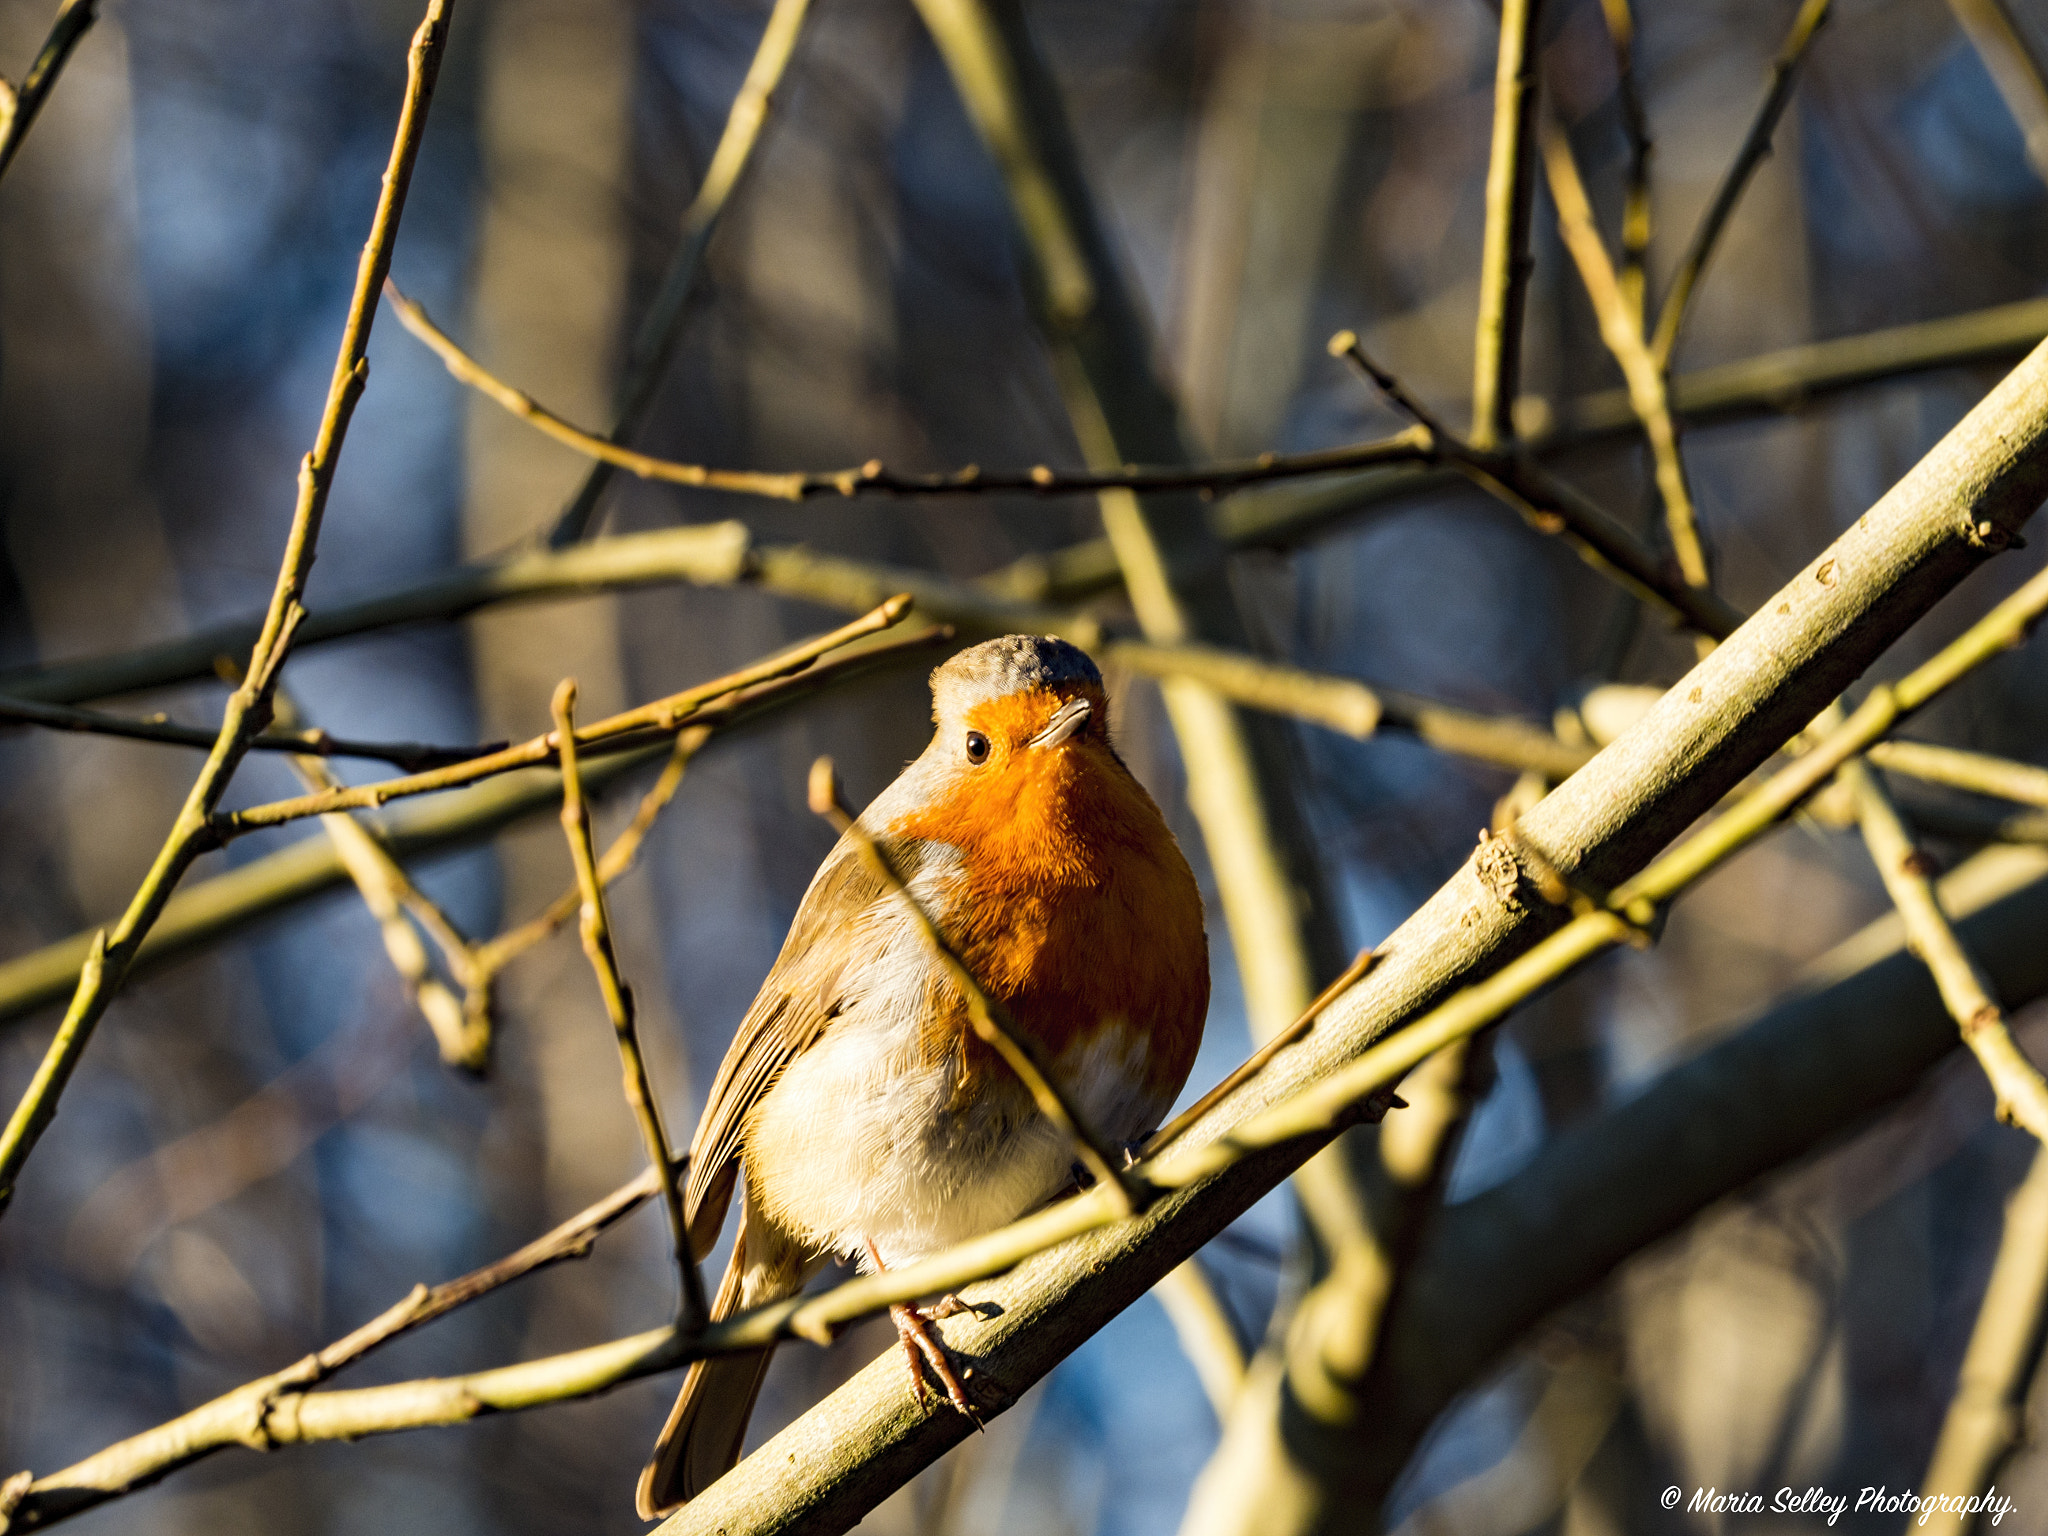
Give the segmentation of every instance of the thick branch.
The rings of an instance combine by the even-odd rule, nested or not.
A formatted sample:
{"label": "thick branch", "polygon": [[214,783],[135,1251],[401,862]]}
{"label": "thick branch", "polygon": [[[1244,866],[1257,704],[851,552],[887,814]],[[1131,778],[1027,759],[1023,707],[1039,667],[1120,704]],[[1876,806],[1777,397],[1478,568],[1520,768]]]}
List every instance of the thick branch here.
{"label": "thick branch", "polygon": [[[2037,351],[1884,498],[1674,689],[1644,720],[1523,817],[1518,837],[1570,880],[1587,885],[1619,881],[1801,729],[1890,642],[2019,526],[2048,490],[2048,352]],[[946,1323],[948,1346],[973,1358],[980,1380],[1016,1395],[1323,1144],[1314,1136],[1246,1158],[1212,1180],[1165,1199],[1138,1220],[1063,1246],[982,1289],[1003,1311],[993,1319]],[[840,1531],[966,1432],[963,1423],[916,1411],[893,1360],[871,1366],[699,1498],[666,1527],[666,1531]],[[1224,1103],[1213,1118],[1218,1135],[1342,1069],[1379,1035],[1524,949],[1557,921],[1546,904],[1526,899],[1521,873],[1494,862],[1468,865],[1382,946],[1382,961],[1326,1012],[1316,1028]]]}

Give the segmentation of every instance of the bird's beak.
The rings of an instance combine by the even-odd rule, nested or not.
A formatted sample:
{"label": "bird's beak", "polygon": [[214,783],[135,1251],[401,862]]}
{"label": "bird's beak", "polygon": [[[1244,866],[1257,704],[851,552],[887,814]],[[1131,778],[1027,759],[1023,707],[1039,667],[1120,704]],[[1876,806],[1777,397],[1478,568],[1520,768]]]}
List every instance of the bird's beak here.
{"label": "bird's beak", "polygon": [[1087,698],[1076,698],[1065,704],[1053,714],[1044,728],[1027,743],[1032,748],[1047,748],[1060,745],[1085,727],[1092,713],[1092,705]]}

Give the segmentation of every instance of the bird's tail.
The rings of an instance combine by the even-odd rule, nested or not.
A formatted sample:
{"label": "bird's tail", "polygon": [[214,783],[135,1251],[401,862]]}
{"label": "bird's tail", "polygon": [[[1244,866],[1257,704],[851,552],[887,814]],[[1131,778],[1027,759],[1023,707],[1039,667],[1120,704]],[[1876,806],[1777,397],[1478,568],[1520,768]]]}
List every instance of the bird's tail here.
{"label": "bird's tail", "polygon": [[[693,1362],[636,1488],[636,1507],[642,1519],[655,1520],[695,1497],[739,1461],[746,1428],[772,1356],[772,1349],[713,1357]],[[775,1297],[745,1295],[749,1264],[747,1219],[744,1207],[732,1254],[711,1309],[714,1322]]]}

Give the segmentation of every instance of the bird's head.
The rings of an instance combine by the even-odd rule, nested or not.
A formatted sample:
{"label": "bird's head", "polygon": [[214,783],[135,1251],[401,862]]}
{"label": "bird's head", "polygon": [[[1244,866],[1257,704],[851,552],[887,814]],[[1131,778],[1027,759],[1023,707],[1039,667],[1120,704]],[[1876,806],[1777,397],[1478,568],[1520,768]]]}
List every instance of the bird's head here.
{"label": "bird's head", "polygon": [[1097,755],[1109,757],[1107,705],[1101,674],[1092,660],[1076,646],[1055,637],[1011,635],[967,648],[936,669],[932,677],[935,737],[925,756],[957,783],[1060,783],[1085,759]]}

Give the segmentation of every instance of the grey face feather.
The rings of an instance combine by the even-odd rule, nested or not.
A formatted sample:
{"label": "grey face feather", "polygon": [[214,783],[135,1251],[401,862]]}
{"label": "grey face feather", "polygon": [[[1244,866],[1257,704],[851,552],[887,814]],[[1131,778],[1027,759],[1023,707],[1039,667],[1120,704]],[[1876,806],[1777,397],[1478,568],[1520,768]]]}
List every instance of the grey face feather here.
{"label": "grey face feather", "polygon": [[957,654],[935,670],[931,677],[935,720],[955,718],[985,700],[1039,687],[1055,688],[1103,685],[1101,675],[1094,662],[1081,649],[1058,637],[1011,635],[978,644]]}

